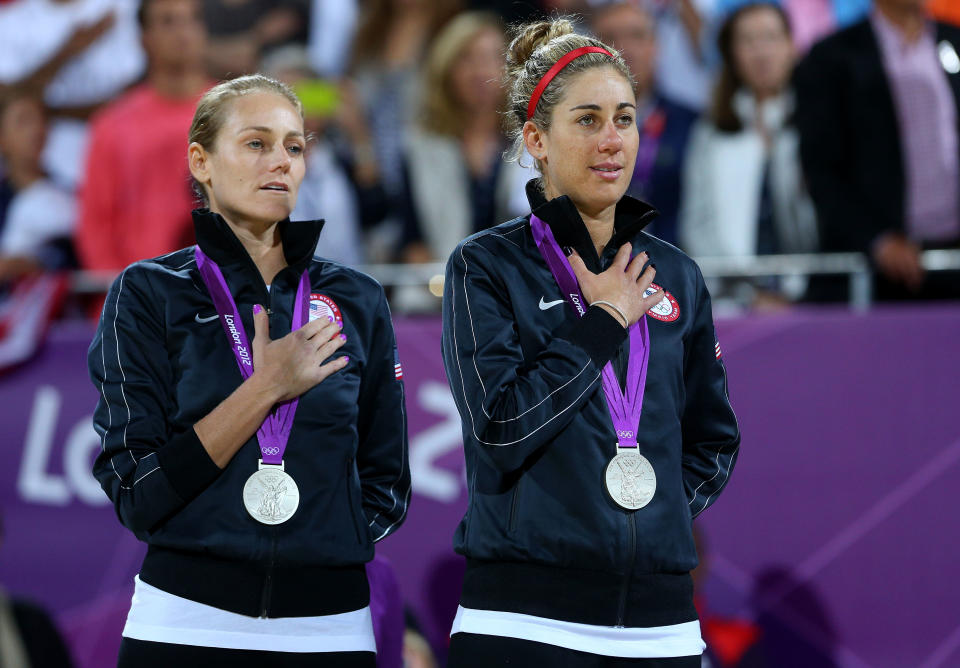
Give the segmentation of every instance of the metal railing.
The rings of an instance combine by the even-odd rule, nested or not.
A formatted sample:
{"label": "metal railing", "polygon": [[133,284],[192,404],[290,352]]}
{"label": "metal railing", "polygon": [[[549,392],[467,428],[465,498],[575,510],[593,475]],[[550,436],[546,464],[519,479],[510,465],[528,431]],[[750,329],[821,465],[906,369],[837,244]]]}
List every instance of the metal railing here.
{"label": "metal railing", "polygon": [[[860,310],[868,308],[873,301],[872,286],[872,269],[866,256],[860,253],[826,253],[822,254],[801,254],[742,257],[695,257],[706,279],[755,279],[771,277],[806,276],[847,276],[849,280],[849,302],[851,307]],[[387,288],[426,287],[438,298],[442,293],[445,264],[440,262],[419,264],[361,264],[358,269],[374,277]],[[71,287],[74,294],[98,294],[106,291],[116,274],[111,272],[77,271],[73,276]],[[928,250],[921,254],[922,265],[929,272],[960,270],[960,250]]]}

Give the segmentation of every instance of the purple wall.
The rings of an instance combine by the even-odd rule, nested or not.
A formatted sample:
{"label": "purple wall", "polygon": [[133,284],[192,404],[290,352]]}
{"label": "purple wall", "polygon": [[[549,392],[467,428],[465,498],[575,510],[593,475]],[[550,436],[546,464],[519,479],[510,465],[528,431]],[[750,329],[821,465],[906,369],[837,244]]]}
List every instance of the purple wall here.
{"label": "purple wall", "polygon": [[[730,393],[744,433],[741,458],[729,488],[699,522],[709,551],[701,593],[712,614],[756,621],[763,630],[768,666],[934,667],[960,665],[960,585],[954,571],[960,552],[960,532],[952,512],[960,475],[960,423],[957,419],[960,381],[960,308],[952,307],[877,310],[864,316],[823,309],[723,321],[717,325],[730,377]],[[0,581],[10,591],[30,596],[54,610],[81,666],[93,668],[112,664],[143,548],[121,528],[89,470],[99,444],[89,422],[97,395],[86,376],[85,355],[91,332],[86,325],[56,328],[37,360],[0,378],[0,448],[8,465],[0,468],[0,500],[7,536],[0,554]],[[398,319],[397,328],[406,379],[415,498],[406,525],[380,547],[397,569],[404,594],[417,611],[428,636],[442,648],[447,617],[455,607],[458,593],[452,587],[462,566],[451,550],[451,536],[465,504],[459,418],[445,382],[439,352],[439,323],[432,319]]]}

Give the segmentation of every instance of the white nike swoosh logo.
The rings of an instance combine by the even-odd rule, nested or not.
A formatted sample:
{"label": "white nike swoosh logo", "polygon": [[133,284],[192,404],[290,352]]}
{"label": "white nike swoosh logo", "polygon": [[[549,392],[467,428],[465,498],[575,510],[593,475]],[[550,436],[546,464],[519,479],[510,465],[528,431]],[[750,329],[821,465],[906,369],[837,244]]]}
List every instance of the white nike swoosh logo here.
{"label": "white nike swoosh logo", "polygon": [[544,302],[543,296],[540,299],[539,306],[540,310],[546,310],[552,307],[562,303],[565,301],[562,299],[558,300],[549,302]]}
{"label": "white nike swoosh logo", "polygon": [[204,323],[212,321],[218,319],[220,315],[214,315],[209,317],[201,318],[198,312],[195,316],[195,321],[198,323]]}

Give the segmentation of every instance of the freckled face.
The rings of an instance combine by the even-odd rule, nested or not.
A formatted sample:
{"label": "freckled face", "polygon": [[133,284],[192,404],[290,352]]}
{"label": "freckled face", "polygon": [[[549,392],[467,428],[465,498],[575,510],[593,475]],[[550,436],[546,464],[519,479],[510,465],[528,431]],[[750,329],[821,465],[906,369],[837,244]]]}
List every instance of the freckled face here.
{"label": "freckled face", "polygon": [[272,223],[288,217],[296,203],[297,193],[305,172],[304,152],[305,142],[303,123],[295,107],[282,96],[269,92],[259,92],[240,96],[231,102],[225,122],[218,133],[212,152],[192,143],[190,151],[190,169],[196,179],[205,187],[211,209],[233,222]]}
{"label": "freckled face", "polygon": [[540,138],[531,145],[532,136],[526,133],[528,150],[541,161],[548,200],[561,195],[568,195],[581,212],[593,215],[615,204],[621,199],[630,184],[638,151],[639,137],[635,117],[635,96],[631,85],[619,71],[611,66],[587,69],[568,82],[565,93],[552,111],[550,129],[535,134]]}

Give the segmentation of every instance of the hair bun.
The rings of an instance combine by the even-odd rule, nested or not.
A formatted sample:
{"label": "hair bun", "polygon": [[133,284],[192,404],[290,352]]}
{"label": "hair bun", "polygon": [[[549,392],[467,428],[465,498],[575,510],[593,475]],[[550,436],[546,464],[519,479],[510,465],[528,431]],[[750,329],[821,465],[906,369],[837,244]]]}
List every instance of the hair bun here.
{"label": "hair bun", "polygon": [[[593,67],[614,67],[633,88],[635,84],[631,72],[619,52],[591,36],[575,33],[573,21],[565,18],[557,18],[515,27],[512,32],[512,40],[507,50],[508,112],[505,116],[505,124],[512,146],[508,153],[508,159],[518,160],[524,151],[523,128],[528,120],[533,121],[542,131],[550,128],[552,110],[564,94],[566,83],[580,72]],[[539,93],[534,105],[532,118],[527,115],[530,105],[539,84],[560,59],[571,52],[586,47],[600,47],[607,53],[582,52],[558,71]],[[539,171],[542,167],[536,160],[535,165]]]}
{"label": "hair bun", "polygon": [[507,52],[507,66],[509,75],[514,76],[523,69],[535,50],[544,45],[554,38],[574,32],[574,26],[568,19],[560,18],[554,20],[537,22],[520,26],[515,32]]}

